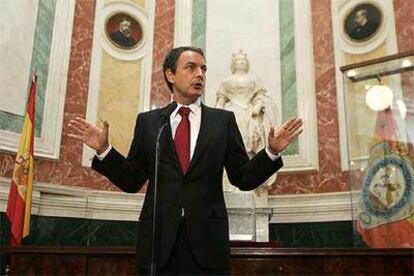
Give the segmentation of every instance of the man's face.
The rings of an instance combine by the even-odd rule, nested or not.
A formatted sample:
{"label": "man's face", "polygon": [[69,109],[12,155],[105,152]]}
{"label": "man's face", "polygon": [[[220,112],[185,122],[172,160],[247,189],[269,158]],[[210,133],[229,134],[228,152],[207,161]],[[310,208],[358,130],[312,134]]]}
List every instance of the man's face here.
{"label": "man's face", "polygon": [[127,35],[129,35],[131,30],[131,23],[128,21],[124,20],[120,22],[120,24],[119,28],[121,32]]}
{"label": "man's face", "polygon": [[354,20],[357,24],[361,26],[365,25],[365,24],[367,20],[366,14],[364,13],[367,13],[363,10],[359,10],[355,15]]}
{"label": "man's face", "polygon": [[198,53],[193,51],[186,51],[182,52],[177,61],[175,74],[169,69],[166,70],[166,75],[168,79],[173,85],[173,92],[174,96],[178,99],[183,98],[188,99],[195,100],[203,94],[205,85],[206,76],[205,76],[207,67],[205,61],[204,57]]}

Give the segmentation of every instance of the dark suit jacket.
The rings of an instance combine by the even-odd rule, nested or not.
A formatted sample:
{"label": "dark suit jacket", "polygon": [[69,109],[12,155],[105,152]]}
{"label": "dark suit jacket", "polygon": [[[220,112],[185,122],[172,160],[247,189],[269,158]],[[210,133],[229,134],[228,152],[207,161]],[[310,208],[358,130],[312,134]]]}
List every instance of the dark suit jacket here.
{"label": "dark suit jacket", "polygon": [[126,47],[130,47],[134,46],[137,42],[132,36],[126,37],[128,36],[124,35],[121,31],[118,31],[110,33],[110,38],[116,43],[121,46]]}
{"label": "dark suit jacket", "polygon": [[[188,172],[184,175],[181,169],[174,145],[169,122],[161,137],[158,197],[158,231],[156,248],[158,252],[158,268],[167,262],[173,246],[181,218],[181,207],[185,209],[188,236],[194,256],[201,267],[215,269],[229,269],[230,253],[228,219],[222,187],[223,168],[225,168],[232,184],[243,190],[255,189],[284,164],[280,158],[273,162],[263,149],[253,159],[249,161],[233,112],[202,106],[200,131]],[[95,158],[92,164],[92,168],[104,175],[123,191],[133,193],[138,191],[149,178],[149,183],[139,221],[137,242],[138,260],[141,268],[149,266],[151,261],[151,241],[153,209],[153,191],[156,135],[161,124],[161,114],[171,114],[172,105],[163,109],[155,110],[139,114],[137,118],[134,137],[129,153],[126,159],[113,148],[102,162]]]}
{"label": "dark suit jacket", "polygon": [[372,20],[370,20],[363,26],[357,26],[351,31],[350,36],[352,38],[358,40],[362,40],[370,38],[376,31],[378,29],[379,25],[379,23]]}

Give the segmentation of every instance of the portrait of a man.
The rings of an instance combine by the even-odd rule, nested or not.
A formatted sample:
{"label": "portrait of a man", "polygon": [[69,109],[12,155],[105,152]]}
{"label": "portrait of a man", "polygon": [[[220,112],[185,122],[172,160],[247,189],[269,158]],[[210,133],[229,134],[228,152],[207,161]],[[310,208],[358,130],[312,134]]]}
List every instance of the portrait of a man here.
{"label": "portrait of a man", "polygon": [[382,21],[382,13],[377,7],[372,4],[361,4],[355,7],[346,18],[344,24],[344,30],[347,35],[351,40],[356,41],[365,41],[371,39],[377,33]]}
{"label": "portrait of a man", "polygon": [[118,13],[109,18],[106,25],[106,32],[108,37],[112,44],[119,48],[124,49],[130,49],[135,48],[140,41],[142,37],[142,29],[139,23],[135,19],[128,15],[124,13]]}

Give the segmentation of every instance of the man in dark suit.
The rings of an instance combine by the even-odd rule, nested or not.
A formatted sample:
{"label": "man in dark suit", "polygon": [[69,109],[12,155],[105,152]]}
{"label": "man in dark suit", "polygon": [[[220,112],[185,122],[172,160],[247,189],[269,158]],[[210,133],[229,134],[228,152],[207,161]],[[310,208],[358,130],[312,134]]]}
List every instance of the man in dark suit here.
{"label": "man in dark suit", "polygon": [[302,130],[302,119],[292,118],[277,130],[271,129],[268,139],[268,146],[250,160],[247,157],[241,136],[233,113],[223,110],[208,107],[199,102],[204,90],[207,68],[202,50],[194,47],[180,47],[172,50],[166,58],[163,66],[164,76],[172,93],[173,103],[164,108],[138,114],[134,136],[128,156],[125,158],[108,144],[108,125],[105,121],[102,129],[92,126],[81,118],[76,118],[69,123],[75,133],[69,135],[82,141],[97,151],[97,156],[93,159],[92,168],[104,175],[122,190],[131,193],[137,192],[148,179],[149,183],[142,211],[139,219],[137,248],[140,273],[148,273],[151,260],[151,239],[152,235],[156,140],[160,128],[165,122],[166,126],[160,137],[160,157],[157,196],[157,237],[155,246],[157,258],[157,274],[228,274],[230,270],[230,250],[228,220],[222,187],[223,168],[225,168],[232,184],[243,190],[253,190],[284,165],[280,153]]}
{"label": "man in dark suit", "polygon": [[379,22],[369,17],[369,15],[366,9],[361,9],[356,12],[353,20],[355,24],[353,28],[349,34],[352,39],[359,40],[366,40],[370,38],[377,30],[379,26]]}
{"label": "man in dark suit", "polygon": [[113,32],[109,35],[112,41],[113,41],[118,45],[122,47],[131,47],[135,46],[137,42],[131,33],[131,22],[128,18],[123,18],[119,23],[119,28],[118,30]]}

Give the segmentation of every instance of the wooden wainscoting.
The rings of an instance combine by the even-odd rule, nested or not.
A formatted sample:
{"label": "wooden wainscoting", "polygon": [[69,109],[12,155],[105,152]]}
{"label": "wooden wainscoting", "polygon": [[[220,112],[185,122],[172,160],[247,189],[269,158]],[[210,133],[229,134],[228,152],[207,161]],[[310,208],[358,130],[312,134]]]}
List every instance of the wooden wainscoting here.
{"label": "wooden wainscoting", "polygon": [[[232,275],[377,275],[413,275],[414,271],[413,254],[413,249],[289,249],[275,247],[271,244],[251,243],[232,243]],[[136,273],[135,247],[97,247],[91,248],[65,247],[26,246],[16,247],[2,246],[1,255],[9,265],[8,275],[132,275]]]}

